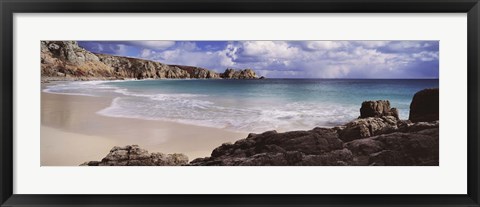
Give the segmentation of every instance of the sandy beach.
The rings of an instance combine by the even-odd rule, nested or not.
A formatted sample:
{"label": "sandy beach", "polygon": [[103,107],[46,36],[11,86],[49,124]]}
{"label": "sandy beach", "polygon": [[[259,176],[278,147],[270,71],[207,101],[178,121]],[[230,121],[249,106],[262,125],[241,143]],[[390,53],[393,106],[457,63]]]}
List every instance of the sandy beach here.
{"label": "sandy beach", "polygon": [[96,112],[110,105],[113,99],[106,97],[96,97],[54,94],[42,92],[41,99],[41,166],[77,166],[86,161],[101,160],[113,146],[120,146],[136,144],[150,152],[177,153],[182,153],[188,156],[190,160],[200,157],[210,156],[211,151],[223,143],[245,138],[248,134],[228,131],[221,129],[183,124],[172,122],[135,119],[131,118],[116,118],[99,115]]}

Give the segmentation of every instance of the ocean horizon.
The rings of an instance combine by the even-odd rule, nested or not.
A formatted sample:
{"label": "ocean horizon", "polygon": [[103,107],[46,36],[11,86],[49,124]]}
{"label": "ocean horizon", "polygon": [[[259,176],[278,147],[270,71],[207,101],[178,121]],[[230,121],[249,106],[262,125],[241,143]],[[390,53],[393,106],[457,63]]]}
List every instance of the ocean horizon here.
{"label": "ocean horizon", "polygon": [[414,94],[419,91],[426,88],[437,88],[439,84],[439,79],[341,79],[297,78],[270,78],[261,80],[189,79],[165,79],[98,81],[76,81],[60,82],[47,86],[43,91],[49,93],[106,97],[113,98],[110,106],[96,113],[104,116],[169,121],[201,126],[213,127],[242,132],[261,132],[269,130],[289,131],[294,130],[307,130],[317,127],[330,127],[337,126],[358,118],[361,102],[369,100],[390,100],[391,106],[399,110],[399,119],[408,119],[409,107]]}

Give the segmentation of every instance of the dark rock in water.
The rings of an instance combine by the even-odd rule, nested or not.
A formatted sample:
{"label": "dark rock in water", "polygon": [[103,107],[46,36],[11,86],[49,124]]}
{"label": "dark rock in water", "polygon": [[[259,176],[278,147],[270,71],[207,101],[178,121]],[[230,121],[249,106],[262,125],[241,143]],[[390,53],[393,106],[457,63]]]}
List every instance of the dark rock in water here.
{"label": "dark rock in water", "polygon": [[409,119],[413,122],[427,122],[439,120],[439,88],[433,88],[431,89],[425,89],[420,91],[415,94],[412,101],[410,105],[410,110]]}
{"label": "dark rock in water", "polygon": [[258,79],[266,79],[264,78],[266,77],[262,76]]}
{"label": "dark rock in water", "polygon": [[360,109],[360,118],[376,117],[389,116],[393,116],[397,119],[399,119],[398,110],[399,109],[394,108],[390,108],[390,102],[387,100],[378,100],[376,101],[366,101],[362,103],[362,105]]}
{"label": "dark rock in water", "polygon": [[148,153],[148,151],[144,149],[139,148],[138,145],[129,145],[124,147],[113,147],[110,151],[108,155],[100,161],[91,161],[81,164],[81,166],[171,166],[186,165],[188,162],[188,157],[182,154],[178,154]]}

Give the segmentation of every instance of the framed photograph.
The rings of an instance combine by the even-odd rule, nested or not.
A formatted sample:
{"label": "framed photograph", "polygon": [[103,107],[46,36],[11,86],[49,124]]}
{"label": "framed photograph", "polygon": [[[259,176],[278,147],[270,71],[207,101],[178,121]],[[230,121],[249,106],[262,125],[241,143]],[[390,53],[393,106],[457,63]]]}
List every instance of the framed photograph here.
{"label": "framed photograph", "polygon": [[479,57],[479,0],[357,1],[314,1],[271,0],[247,1],[186,0],[178,1],[157,0],[136,2],[131,0],[93,1],[21,1],[1,1],[1,115],[1,206],[323,206],[359,206],[382,205],[415,206],[479,206],[479,133],[478,129]]}

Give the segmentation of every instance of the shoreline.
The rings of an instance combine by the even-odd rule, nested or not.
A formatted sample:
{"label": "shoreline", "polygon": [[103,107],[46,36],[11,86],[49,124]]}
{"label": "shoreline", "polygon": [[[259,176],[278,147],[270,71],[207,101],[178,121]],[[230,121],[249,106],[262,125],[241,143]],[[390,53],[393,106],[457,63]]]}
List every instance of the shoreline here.
{"label": "shoreline", "polygon": [[[214,148],[226,142],[232,142],[246,137],[248,133],[233,132],[223,129],[185,124],[174,122],[103,116],[96,112],[110,105],[113,99],[108,97],[95,97],[76,95],[56,94],[41,91],[41,166],[77,166],[88,160],[101,160],[113,146],[120,146],[136,144],[141,146],[151,152],[182,153],[188,156],[190,160],[209,156]],[[42,83],[42,90],[47,85]]]}
{"label": "shoreline", "polygon": [[[239,133],[221,129],[166,121],[104,116],[95,112],[110,106],[114,98],[109,96],[86,96],[70,94],[56,94],[41,91],[41,166],[175,166],[179,165],[198,166],[221,165],[231,166],[235,165],[258,166],[272,165],[279,166],[311,165],[318,166],[347,165],[394,165],[398,166],[409,165],[420,165],[425,166],[438,165],[438,110],[418,110],[425,106],[438,105],[438,88],[436,89],[424,89],[414,94],[411,105],[415,110],[408,120],[400,120],[397,108],[391,108],[389,100],[363,101],[360,110],[360,117],[343,125],[328,128],[316,127],[310,130],[279,132],[273,130],[260,133]],[[53,83],[42,83],[42,90],[48,85]]]}

